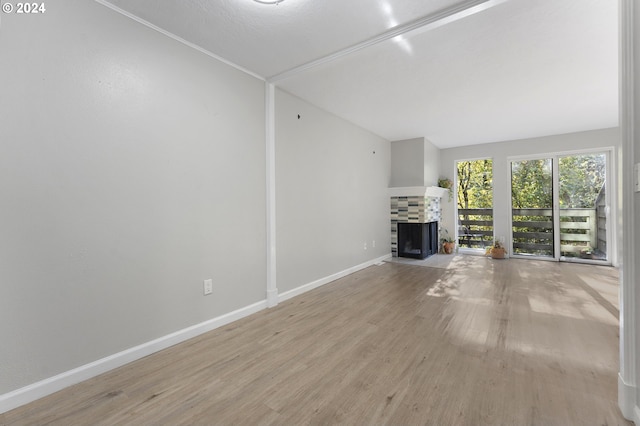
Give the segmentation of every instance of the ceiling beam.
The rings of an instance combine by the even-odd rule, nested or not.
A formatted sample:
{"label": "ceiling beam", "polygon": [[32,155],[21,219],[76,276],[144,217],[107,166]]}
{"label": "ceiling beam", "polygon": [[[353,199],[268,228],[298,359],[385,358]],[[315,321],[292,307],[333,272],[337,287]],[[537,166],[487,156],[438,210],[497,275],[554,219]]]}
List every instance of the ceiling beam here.
{"label": "ceiling beam", "polygon": [[402,35],[415,34],[431,30],[480,12],[505,2],[509,0],[468,0],[435,13],[392,28],[378,35],[341,50],[282,72],[267,78],[267,82],[274,83],[287,79],[314,67],[331,62],[343,57]]}

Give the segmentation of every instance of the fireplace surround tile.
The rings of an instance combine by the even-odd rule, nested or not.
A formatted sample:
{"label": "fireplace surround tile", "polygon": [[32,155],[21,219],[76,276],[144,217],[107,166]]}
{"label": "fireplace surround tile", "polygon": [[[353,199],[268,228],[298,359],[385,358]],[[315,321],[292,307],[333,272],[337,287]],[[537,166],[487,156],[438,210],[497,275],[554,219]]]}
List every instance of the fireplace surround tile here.
{"label": "fireplace surround tile", "polygon": [[397,257],[397,223],[417,223],[440,222],[441,218],[441,199],[438,197],[424,196],[393,196],[390,200],[391,238],[392,256]]}

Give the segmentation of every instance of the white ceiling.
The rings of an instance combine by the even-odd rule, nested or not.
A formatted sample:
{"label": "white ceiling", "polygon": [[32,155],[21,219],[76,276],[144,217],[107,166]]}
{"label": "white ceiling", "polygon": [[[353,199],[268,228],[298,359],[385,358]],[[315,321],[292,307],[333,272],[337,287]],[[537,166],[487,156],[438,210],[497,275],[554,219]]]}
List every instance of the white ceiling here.
{"label": "white ceiling", "polygon": [[[534,137],[618,126],[617,2],[612,0],[405,0],[285,0],[277,5],[265,5],[246,0],[99,0],[177,36],[253,73],[273,81],[279,87],[389,140],[425,137],[441,148]],[[475,13],[460,18],[452,12],[468,8]],[[406,33],[394,38],[380,36],[395,29]],[[298,67],[321,59],[310,68]],[[351,46],[364,47],[345,52]],[[459,19],[442,20],[448,16]]]}

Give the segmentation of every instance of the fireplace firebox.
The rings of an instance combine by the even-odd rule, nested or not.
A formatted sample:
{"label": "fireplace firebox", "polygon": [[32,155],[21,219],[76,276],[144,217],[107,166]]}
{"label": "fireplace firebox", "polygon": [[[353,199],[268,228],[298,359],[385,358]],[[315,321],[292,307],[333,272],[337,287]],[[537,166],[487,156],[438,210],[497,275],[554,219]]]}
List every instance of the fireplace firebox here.
{"label": "fireplace firebox", "polygon": [[438,252],[438,222],[420,223],[397,223],[398,241],[397,249],[399,257],[403,257],[420,259],[424,259]]}

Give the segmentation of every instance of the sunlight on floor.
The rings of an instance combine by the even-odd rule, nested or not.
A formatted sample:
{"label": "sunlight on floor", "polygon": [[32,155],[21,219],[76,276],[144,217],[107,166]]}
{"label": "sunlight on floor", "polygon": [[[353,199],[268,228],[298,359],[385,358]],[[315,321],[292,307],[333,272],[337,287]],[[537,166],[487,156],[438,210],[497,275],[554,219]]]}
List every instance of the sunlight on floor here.
{"label": "sunlight on floor", "polygon": [[616,269],[586,265],[572,265],[524,260],[495,261],[475,256],[444,256],[440,259],[422,261],[420,266],[446,267],[446,271],[435,283],[424,292],[425,297],[446,299],[446,326],[443,330],[455,345],[474,348],[481,353],[491,349],[500,348],[524,355],[574,362],[588,367],[593,361],[605,370],[616,371],[616,367],[605,357],[598,356],[599,350],[589,351],[589,362],[585,361],[584,349],[592,344],[588,341],[581,341],[581,336],[595,327],[609,329],[617,337],[618,319],[616,314],[618,283]]}

